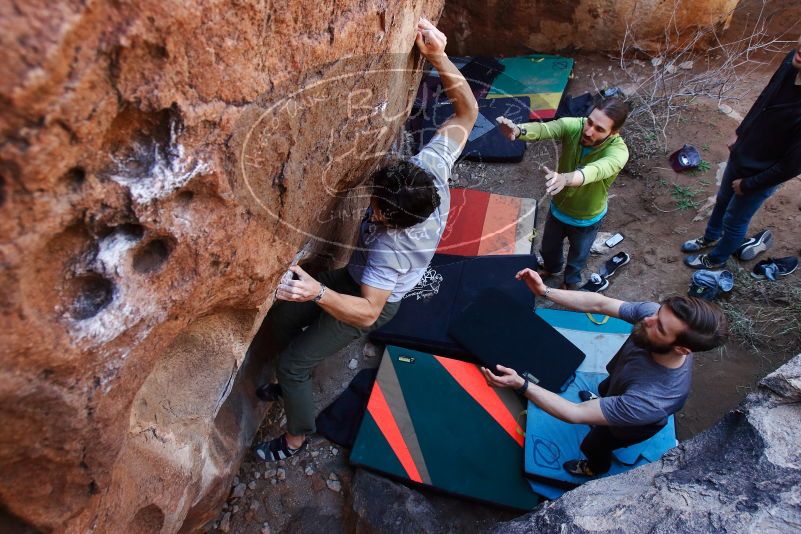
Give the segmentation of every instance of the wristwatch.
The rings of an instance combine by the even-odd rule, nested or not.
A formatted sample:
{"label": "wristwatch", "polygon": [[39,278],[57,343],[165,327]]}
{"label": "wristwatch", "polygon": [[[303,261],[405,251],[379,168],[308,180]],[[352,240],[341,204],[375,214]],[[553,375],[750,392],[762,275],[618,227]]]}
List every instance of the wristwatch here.
{"label": "wristwatch", "polygon": [[523,377],[524,381],[523,385],[519,388],[515,389],[514,392],[519,395],[524,395],[526,392],[528,388],[529,384],[529,380],[525,377]]}
{"label": "wristwatch", "polygon": [[527,134],[527,130],[525,128],[518,126],[519,132],[516,138],[518,138]]}
{"label": "wristwatch", "polygon": [[322,299],[324,295],[326,290],[326,286],[324,284],[320,283],[320,290],[318,294],[312,301],[312,302],[317,303]]}
{"label": "wristwatch", "polygon": [[546,289],[543,294],[542,297],[546,299],[548,299],[548,296],[552,289],[551,287],[546,287]]}

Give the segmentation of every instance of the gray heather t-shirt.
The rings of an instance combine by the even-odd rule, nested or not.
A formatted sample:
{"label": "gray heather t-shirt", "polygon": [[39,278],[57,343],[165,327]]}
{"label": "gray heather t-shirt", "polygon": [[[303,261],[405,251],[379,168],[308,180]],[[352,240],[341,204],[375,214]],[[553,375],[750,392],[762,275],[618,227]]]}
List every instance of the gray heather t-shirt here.
{"label": "gray heather t-shirt", "polygon": [[450,194],[448,182],[453,166],[460,152],[457,143],[442,135],[436,135],[411,161],[435,176],[435,185],[440,198],[440,206],[424,221],[407,229],[394,229],[370,222],[370,210],[361,223],[358,241],[347,267],[348,272],[354,280],[362,284],[379,289],[392,290],[388,302],[399,302],[407,292],[414,288],[422,277],[434,254],[446,225],[450,204]]}
{"label": "gray heather t-shirt", "polygon": [[[666,424],[668,417],[682,408],[690,390],[692,374],[692,354],[688,355],[682,367],[671,369],[654,362],[648,351],[635,345],[629,338],[606,367],[610,376],[599,385],[601,411],[612,427],[630,427],[626,429],[618,429],[618,434],[647,433],[654,432]],[[653,302],[626,302],[620,306],[620,318],[634,324],[646,317],[653,315],[659,310],[660,305]]]}

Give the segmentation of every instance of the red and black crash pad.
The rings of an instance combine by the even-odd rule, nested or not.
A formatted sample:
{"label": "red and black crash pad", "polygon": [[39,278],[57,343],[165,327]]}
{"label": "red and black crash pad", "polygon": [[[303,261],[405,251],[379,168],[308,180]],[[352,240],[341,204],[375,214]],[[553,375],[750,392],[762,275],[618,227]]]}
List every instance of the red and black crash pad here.
{"label": "red and black crash pad", "polygon": [[463,256],[477,256],[511,254],[530,254],[532,250],[532,238],[537,216],[537,199],[510,196],[490,193],[473,189],[451,188],[451,199],[446,226],[437,249],[438,253]]}
{"label": "red and black crash pad", "polygon": [[525,268],[537,268],[536,258],[531,255],[508,255],[468,257],[435,254],[420,283],[404,297],[398,311],[391,321],[371,333],[370,338],[375,342],[402,346],[475,361],[470,352],[448,334],[452,318],[457,316],[474,301],[483,290],[493,287],[529,310],[532,315],[535,304],[534,296],[523,283],[515,279],[515,274]]}
{"label": "red and black crash pad", "polygon": [[524,404],[512,391],[489,388],[476,365],[421,352],[389,346],[386,350],[350,458],[352,464],[368,468],[401,480],[433,488],[457,496],[526,511],[534,508],[538,501],[523,474],[524,436],[518,423],[523,417]]}
{"label": "red and black crash pad", "polygon": [[[502,136],[496,120],[502,115],[516,123],[528,122],[530,102],[528,97],[503,98],[483,99],[478,100],[478,116],[460,156],[469,160],[488,162],[518,162],[522,160],[526,149],[526,143],[522,141],[511,141]],[[422,127],[419,133],[419,146],[422,147],[429,142],[436,132],[453,114],[453,106],[447,101],[439,101],[421,111],[423,115]]]}
{"label": "red and black crash pad", "polygon": [[495,288],[481,291],[460,314],[454,315],[449,332],[450,336],[493,371],[498,364],[514,369],[523,376],[544,388],[554,392],[562,391],[585,357],[584,353],[519,299]]}

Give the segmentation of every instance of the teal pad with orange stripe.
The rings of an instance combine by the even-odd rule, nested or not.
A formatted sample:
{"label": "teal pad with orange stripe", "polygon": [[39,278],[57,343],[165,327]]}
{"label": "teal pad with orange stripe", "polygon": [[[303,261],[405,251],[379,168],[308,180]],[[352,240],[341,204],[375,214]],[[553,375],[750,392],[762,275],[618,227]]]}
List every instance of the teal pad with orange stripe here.
{"label": "teal pad with orange stripe", "polygon": [[476,365],[412,350],[389,346],[385,352],[364,418],[350,456],[351,463],[378,471],[399,479],[431,487],[453,495],[520,510],[532,510],[538,502],[538,498],[531,490],[523,474],[524,434],[519,426],[524,408],[520,399],[508,390],[498,390],[488,387]]}

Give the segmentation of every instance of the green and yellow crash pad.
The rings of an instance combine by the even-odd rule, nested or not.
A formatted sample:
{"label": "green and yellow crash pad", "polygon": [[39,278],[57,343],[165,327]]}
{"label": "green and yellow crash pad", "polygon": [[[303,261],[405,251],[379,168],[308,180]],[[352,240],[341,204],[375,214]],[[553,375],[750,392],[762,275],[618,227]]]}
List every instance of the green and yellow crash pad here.
{"label": "green and yellow crash pad", "polygon": [[562,98],[573,68],[573,59],[555,55],[534,54],[500,59],[504,69],[495,79],[486,98],[529,97],[531,102],[530,120],[550,120],[555,117],[557,109]]}

